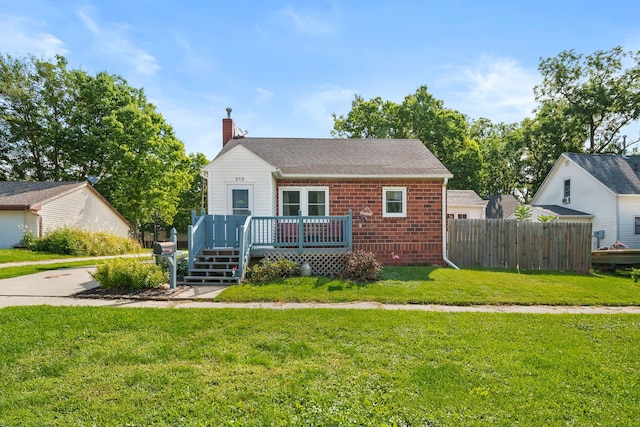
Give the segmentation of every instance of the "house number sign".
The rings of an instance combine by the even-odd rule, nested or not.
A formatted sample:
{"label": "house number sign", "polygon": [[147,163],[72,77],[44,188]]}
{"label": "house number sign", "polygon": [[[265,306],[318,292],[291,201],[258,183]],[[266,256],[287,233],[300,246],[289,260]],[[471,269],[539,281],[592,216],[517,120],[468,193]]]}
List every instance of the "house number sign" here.
{"label": "house number sign", "polygon": [[235,181],[237,182],[241,182],[245,181],[245,177],[235,177]]}

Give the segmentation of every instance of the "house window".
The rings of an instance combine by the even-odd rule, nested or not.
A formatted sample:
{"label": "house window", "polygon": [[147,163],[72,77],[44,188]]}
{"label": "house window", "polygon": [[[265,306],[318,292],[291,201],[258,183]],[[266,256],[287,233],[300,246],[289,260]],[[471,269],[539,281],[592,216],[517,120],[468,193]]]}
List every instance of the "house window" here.
{"label": "house window", "polygon": [[570,202],[571,190],[571,184],[570,179],[565,179],[564,181],[564,185],[563,198],[562,202],[566,204]]}
{"label": "house window", "polygon": [[281,192],[281,215],[286,216],[292,216],[297,215],[300,210],[300,190],[287,190]]}
{"label": "house window", "polygon": [[249,215],[249,189],[232,189],[232,209],[233,215]]}
{"label": "house window", "polygon": [[385,187],[383,190],[383,217],[406,217],[406,188],[402,187]]}
{"label": "house window", "polygon": [[448,219],[453,219],[455,218],[455,214],[447,214],[446,217]]}
{"label": "house window", "polygon": [[467,219],[467,214],[458,214],[458,219]]}
{"label": "house window", "polygon": [[635,217],[635,235],[640,234],[640,217]]}
{"label": "house window", "polygon": [[279,210],[281,216],[297,216],[299,211],[305,216],[324,216],[328,214],[328,187],[280,187],[280,203]]}

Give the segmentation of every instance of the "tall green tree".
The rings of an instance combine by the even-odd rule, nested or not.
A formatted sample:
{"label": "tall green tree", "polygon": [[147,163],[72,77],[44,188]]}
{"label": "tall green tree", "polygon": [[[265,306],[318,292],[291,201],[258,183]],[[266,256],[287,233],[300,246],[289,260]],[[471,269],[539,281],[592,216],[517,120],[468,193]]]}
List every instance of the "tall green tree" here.
{"label": "tall green tree", "polygon": [[191,223],[191,211],[199,212],[207,207],[207,183],[201,175],[202,169],[209,161],[203,153],[190,153],[188,156],[188,162],[183,168],[192,178],[190,187],[182,191],[179,196],[179,210],[173,221],[173,225],[179,232],[185,232]]}
{"label": "tall green tree", "polygon": [[479,177],[479,194],[484,195],[510,194],[521,197],[523,184],[522,176],[524,167],[521,147],[522,143],[522,132],[519,124],[492,123],[489,119],[481,118],[472,123],[470,130],[470,136],[478,144],[482,161]]}
{"label": "tall green tree", "polygon": [[79,70],[68,70],[66,59],[59,56],[54,63],[32,57],[24,59],[0,56],[0,147],[2,151],[0,169],[5,179],[28,180],[83,180],[92,175],[99,180],[95,186],[137,229],[140,224],[151,221],[156,210],[163,222],[171,224],[177,212],[182,193],[190,188],[193,178],[189,170],[190,162],[184,151],[184,145],[176,137],[171,127],[147,99],[142,89],[133,88],[121,77],[102,72],[93,76]]}
{"label": "tall green tree", "polygon": [[401,104],[376,98],[366,100],[357,95],[352,103],[352,109],[346,116],[333,114],[334,122],[332,136],[354,138],[416,138],[422,141],[443,164],[453,173],[454,177],[450,182],[450,188],[476,189],[481,166],[481,158],[478,145],[469,136],[469,126],[465,116],[459,112],[445,108],[443,101],[437,99],[430,94],[426,86],[422,86],[417,89],[416,93],[406,96]]}
{"label": "tall green tree", "polygon": [[519,151],[521,158],[521,187],[523,191],[524,200],[528,202],[538,189],[561,154],[567,152],[583,152],[584,146],[583,134],[581,130],[581,120],[563,111],[566,106],[558,103],[546,104],[541,107],[534,118],[524,120],[521,124],[521,140],[519,144]]}
{"label": "tall green tree", "polygon": [[66,58],[58,56],[54,62],[48,62],[32,56],[26,61],[8,56],[0,56],[0,143],[3,154],[1,167],[7,179],[22,179],[51,180],[67,178],[67,170],[73,161],[69,156],[69,146],[73,144],[68,121],[74,107],[77,72],[68,70]]}
{"label": "tall green tree", "polygon": [[579,125],[578,129],[589,153],[621,152],[621,129],[640,119],[640,52],[625,51],[620,47],[616,47],[609,51],[597,51],[590,55],[579,54],[572,50],[564,51],[555,57],[541,60],[539,67],[543,79],[542,83],[534,88],[534,92],[542,107],[558,111],[566,118]]}

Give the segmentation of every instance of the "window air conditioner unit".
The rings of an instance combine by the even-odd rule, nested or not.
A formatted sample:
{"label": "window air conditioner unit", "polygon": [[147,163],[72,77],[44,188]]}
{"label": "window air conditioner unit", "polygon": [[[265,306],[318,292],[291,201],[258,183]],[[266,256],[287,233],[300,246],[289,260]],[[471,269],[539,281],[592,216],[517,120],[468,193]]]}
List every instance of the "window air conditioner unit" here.
{"label": "window air conditioner unit", "polygon": [[565,197],[562,199],[562,203],[564,204],[566,204],[570,203],[570,197]]}

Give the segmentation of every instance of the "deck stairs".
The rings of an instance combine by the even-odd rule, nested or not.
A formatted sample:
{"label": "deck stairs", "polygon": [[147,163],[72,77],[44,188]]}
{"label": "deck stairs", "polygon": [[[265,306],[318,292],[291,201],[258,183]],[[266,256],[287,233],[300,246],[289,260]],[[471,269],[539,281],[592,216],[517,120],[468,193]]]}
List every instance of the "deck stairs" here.
{"label": "deck stairs", "polygon": [[184,285],[230,285],[239,283],[239,277],[237,277],[235,268],[239,266],[239,250],[236,248],[214,248],[212,249],[204,249],[197,255],[194,261],[194,266],[184,278]]}

